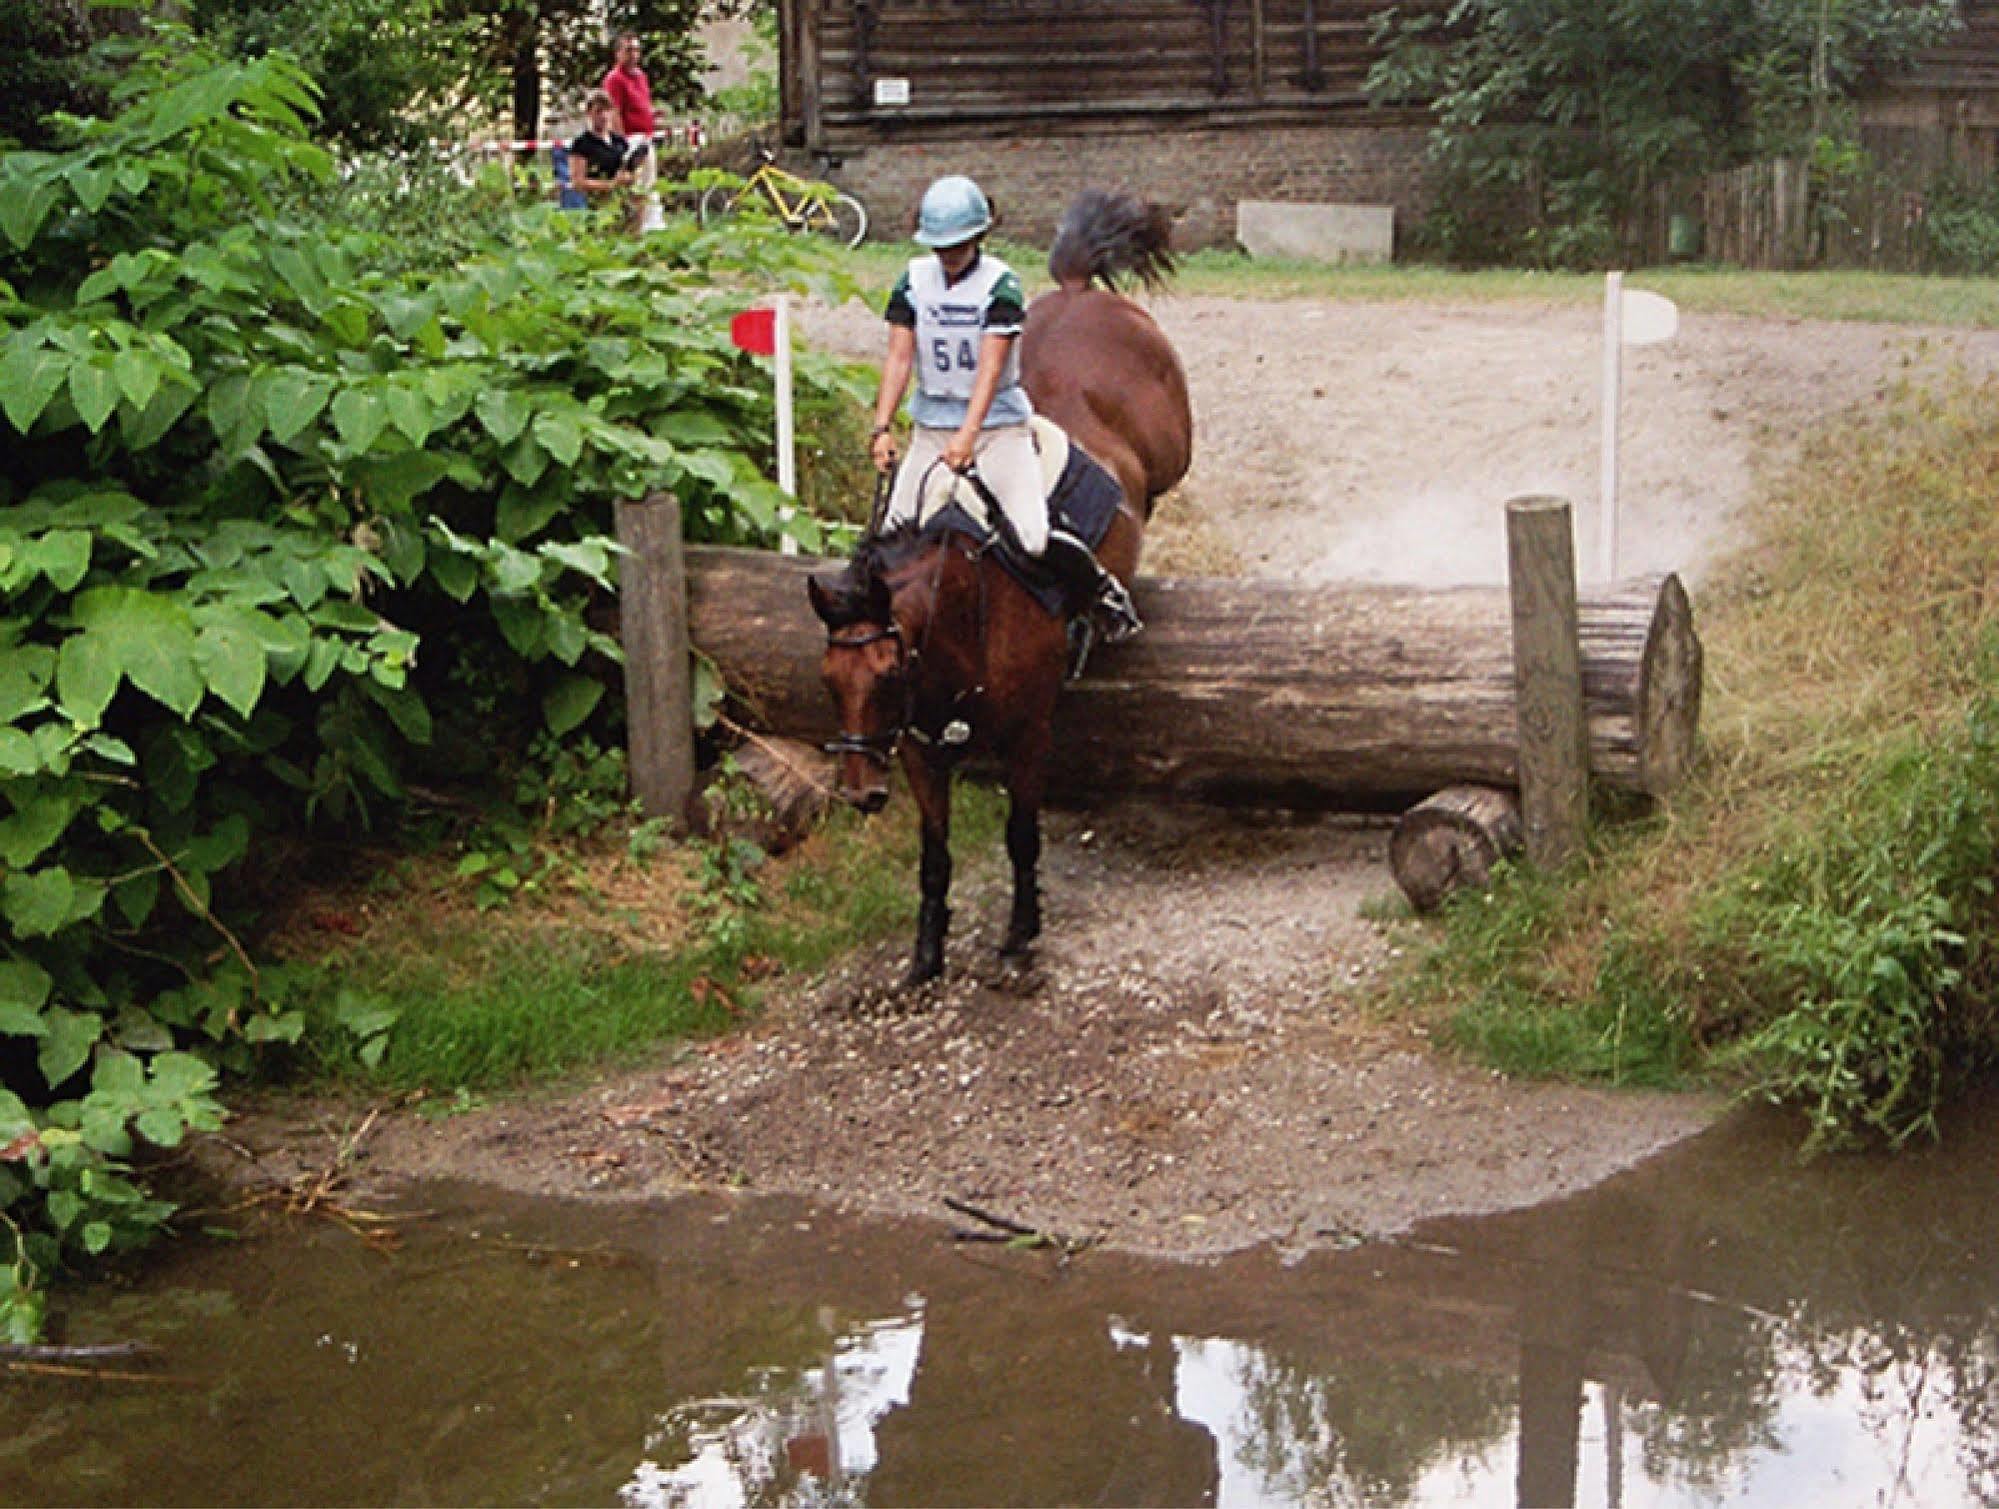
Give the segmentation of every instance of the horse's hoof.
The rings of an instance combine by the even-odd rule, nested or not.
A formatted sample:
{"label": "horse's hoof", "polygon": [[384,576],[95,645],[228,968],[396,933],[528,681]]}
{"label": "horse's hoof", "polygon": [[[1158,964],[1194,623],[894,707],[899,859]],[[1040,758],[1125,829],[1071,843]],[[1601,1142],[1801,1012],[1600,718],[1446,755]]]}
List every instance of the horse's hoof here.
{"label": "horse's hoof", "polygon": [[941,977],[943,970],[941,962],[932,964],[919,961],[911,964],[903,976],[901,982],[901,989],[906,990],[917,989]]}
{"label": "horse's hoof", "polygon": [[1012,963],[1024,962],[1032,953],[1034,943],[1039,935],[1039,928],[1021,933],[1009,932],[999,947],[999,956],[1003,962]]}

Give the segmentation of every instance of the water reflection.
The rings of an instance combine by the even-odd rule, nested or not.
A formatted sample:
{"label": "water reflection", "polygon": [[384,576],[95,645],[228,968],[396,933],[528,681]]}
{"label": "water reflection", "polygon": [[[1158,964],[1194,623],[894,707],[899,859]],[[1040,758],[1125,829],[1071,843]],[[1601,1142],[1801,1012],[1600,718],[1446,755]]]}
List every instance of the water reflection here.
{"label": "water reflection", "polygon": [[1407,1241],[1284,1264],[1264,1253],[1205,1267],[1147,1264],[1094,1254],[1063,1268],[1041,1254],[953,1247],[936,1227],[852,1222],[791,1203],[702,1198],[646,1211],[495,1201],[481,1192],[426,1191],[436,1214],[388,1261],[323,1228],[174,1256],[124,1291],[97,1290],[70,1303],[67,1340],[153,1339],[174,1382],[150,1386],[1,1372],[0,1500],[9,1503],[613,1503],[680,1506],[1108,1503],[1258,1505],[1999,1505],[1999,1205],[1999,1101],[1966,1115],[1942,1149],[1902,1159],[1795,1166],[1781,1125],[1744,1120],[1574,1200],[1502,1217],[1435,1223]]}
{"label": "water reflection", "polygon": [[[646,1444],[649,1454],[618,1494],[621,1501],[638,1509],[699,1504],[720,1509],[793,1501],[833,1504],[864,1504],[866,1480],[879,1461],[873,1426],[888,1410],[907,1403],[923,1337],[921,1296],[913,1296],[906,1317],[866,1324],[838,1339],[829,1362],[792,1375],[762,1368],[752,1377],[752,1396],[688,1401],[670,1408]],[[680,1461],[676,1468],[661,1468],[659,1457]]]}

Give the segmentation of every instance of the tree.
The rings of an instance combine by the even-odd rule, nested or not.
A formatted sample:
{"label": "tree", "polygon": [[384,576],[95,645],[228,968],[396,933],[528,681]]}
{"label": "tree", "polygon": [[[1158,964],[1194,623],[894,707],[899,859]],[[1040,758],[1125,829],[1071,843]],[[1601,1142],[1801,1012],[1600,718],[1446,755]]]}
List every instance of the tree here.
{"label": "tree", "polygon": [[0,145],[12,141],[30,147],[45,147],[52,141],[43,121],[57,110],[79,111],[87,107],[91,92],[83,77],[82,64],[90,38],[79,7],[62,0],[0,0],[0,36],[8,40],[0,52]]}
{"label": "tree", "polygon": [[703,11],[703,0],[566,0],[443,0],[449,16],[462,21],[478,39],[476,51],[490,98],[497,104],[504,78],[516,136],[529,139],[539,130],[550,89],[560,92],[563,114],[580,114],[580,93],[596,82],[611,65],[610,42],[620,31],[636,31],[645,46],[645,64],[656,101],[663,106],[687,105],[699,100],[705,58],[695,33]]}
{"label": "tree", "polygon": [[1455,0],[1446,8],[1413,13],[1390,11],[1376,30],[1384,51],[1368,82],[1377,103],[1424,103],[1435,117],[1432,156],[1448,187],[1430,229],[1448,254],[1589,263],[1610,260],[1643,190],[1664,176],[1711,171],[1763,154],[1812,148],[1839,126],[1840,105],[1870,76],[1899,64],[1957,23],[1956,0]]}

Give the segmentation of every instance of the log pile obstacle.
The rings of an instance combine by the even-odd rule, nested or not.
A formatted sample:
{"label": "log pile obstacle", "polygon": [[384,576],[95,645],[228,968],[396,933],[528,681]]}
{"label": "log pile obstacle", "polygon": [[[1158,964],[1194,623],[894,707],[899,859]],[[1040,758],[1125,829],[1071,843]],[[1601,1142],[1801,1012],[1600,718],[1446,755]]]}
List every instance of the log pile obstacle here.
{"label": "log pile obstacle", "polygon": [[[1505,588],[1424,589],[1140,576],[1133,592],[1148,629],[1130,644],[1096,650],[1085,677],[1065,687],[1057,712],[1055,788],[1070,801],[1138,790],[1206,801],[1259,801],[1322,809],[1393,810],[1454,784],[1517,787],[1519,776],[1509,598]],[[1615,789],[1658,795],[1676,785],[1691,758],[1699,710],[1702,656],[1685,590],[1671,575],[1637,578],[1581,593],[1578,618],[1591,777]],[[817,741],[837,732],[819,671],[824,635],[804,595],[806,575],[837,563],[697,545],[687,550],[689,638],[716,666],[758,730]]]}
{"label": "log pile obstacle", "polygon": [[[1686,591],[1674,574],[1642,576],[1576,593],[1568,506],[1557,498],[1521,498],[1507,504],[1511,587],[1434,589],[1187,578],[1140,578],[1133,590],[1149,631],[1131,644],[1098,651],[1087,678],[1068,686],[1058,707],[1053,795],[1082,803],[1114,793],[1406,813],[1391,845],[1391,865],[1412,903],[1425,910],[1461,885],[1482,884],[1494,863],[1523,844],[1536,864],[1558,865],[1580,844],[1588,783],[1658,797],[1679,783],[1693,756],[1702,692],[1702,652]],[[824,635],[806,603],[805,578],[833,562],[717,547],[674,548],[663,536],[678,520],[670,496],[620,508],[619,532],[626,549],[626,646],[634,789],[651,814],[681,819],[693,776],[683,668],[687,645],[712,660],[752,729],[815,743],[837,732],[819,674]]]}

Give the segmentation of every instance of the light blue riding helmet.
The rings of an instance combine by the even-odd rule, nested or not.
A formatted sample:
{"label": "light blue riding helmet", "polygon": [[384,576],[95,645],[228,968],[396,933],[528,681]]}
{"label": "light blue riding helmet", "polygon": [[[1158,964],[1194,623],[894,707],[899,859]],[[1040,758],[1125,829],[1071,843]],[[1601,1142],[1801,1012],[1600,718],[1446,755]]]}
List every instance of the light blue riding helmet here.
{"label": "light blue riding helmet", "polygon": [[921,202],[915,241],[929,248],[944,248],[959,245],[988,230],[992,224],[991,208],[986,196],[971,178],[961,175],[950,175],[936,180],[926,189]]}

